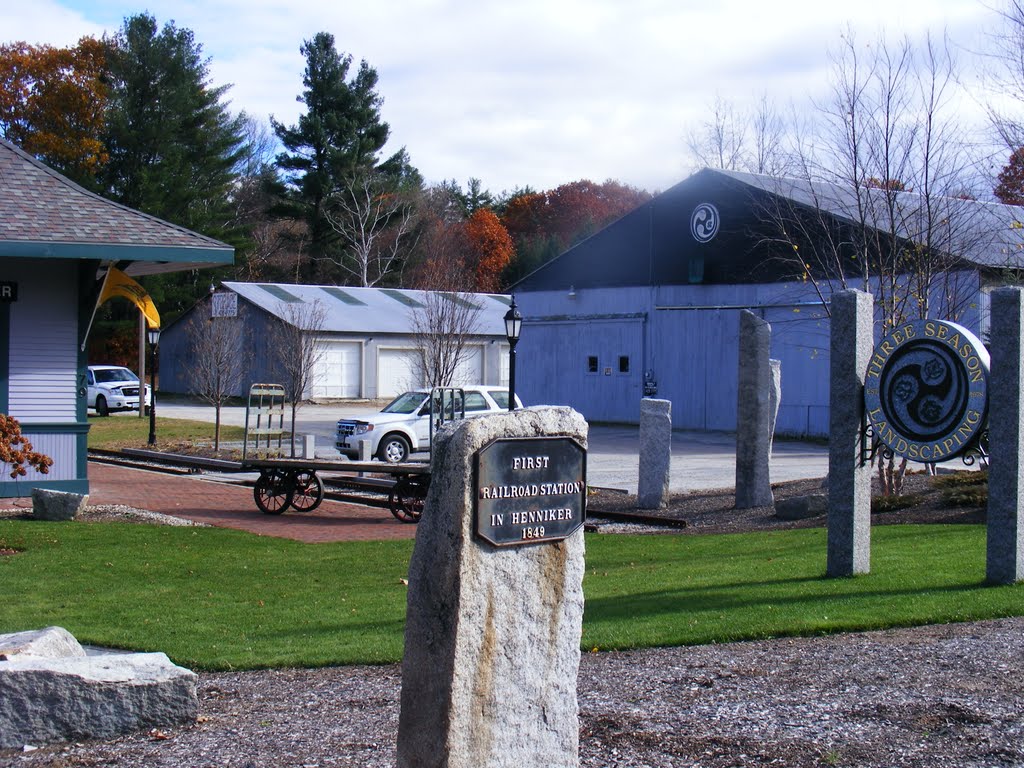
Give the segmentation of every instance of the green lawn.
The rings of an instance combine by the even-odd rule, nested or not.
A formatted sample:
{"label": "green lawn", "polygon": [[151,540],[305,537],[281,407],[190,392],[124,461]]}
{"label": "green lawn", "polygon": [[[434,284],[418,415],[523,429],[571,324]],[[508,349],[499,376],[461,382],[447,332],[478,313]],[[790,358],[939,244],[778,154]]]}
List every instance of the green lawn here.
{"label": "green lawn", "polygon": [[[0,521],[0,547],[23,550],[14,556],[0,556],[0,578],[5,598],[0,604],[0,633],[61,624],[85,642],[142,650],[163,650],[181,664],[197,670],[390,662],[401,657],[406,588],[403,583],[412,546],[411,541],[311,545],[220,529],[189,529],[126,524],[82,524]],[[825,580],[825,530],[718,536],[589,536],[587,542],[586,611],[582,646],[587,650],[701,643],[988,618],[1024,614],[1023,588],[983,586],[985,531],[981,526],[881,526],[873,531],[873,574],[851,579]]]}
{"label": "green lawn", "polygon": [[[123,414],[109,417],[89,417],[88,447],[113,450],[129,447],[148,448],[149,418],[140,418],[135,414]],[[167,450],[194,443],[213,443],[214,424],[201,421],[160,417],[158,402],[156,424],[157,449]],[[221,426],[221,441],[243,440],[245,430],[240,427]]]}

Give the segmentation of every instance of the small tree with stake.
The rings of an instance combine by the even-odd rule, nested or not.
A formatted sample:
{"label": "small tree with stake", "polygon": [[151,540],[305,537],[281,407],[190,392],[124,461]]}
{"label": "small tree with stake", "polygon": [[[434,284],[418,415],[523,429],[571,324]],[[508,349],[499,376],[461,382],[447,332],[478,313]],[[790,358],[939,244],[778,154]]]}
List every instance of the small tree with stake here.
{"label": "small tree with stake", "polygon": [[314,374],[326,351],[322,336],[327,315],[326,309],[320,301],[310,303],[287,304],[283,307],[282,316],[273,327],[271,334],[272,349],[277,367],[286,396],[291,404],[291,419],[292,429],[291,452],[295,456],[294,429],[296,413],[301,402],[313,382]]}
{"label": "small tree with stake", "polygon": [[243,372],[242,326],[239,318],[211,318],[207,319],[193,319],[187,329],[193,353],[190,371],[190,391],[213,406],[215,410],[215,424],[214,451],[219,450],[222,405],[237,391]]}

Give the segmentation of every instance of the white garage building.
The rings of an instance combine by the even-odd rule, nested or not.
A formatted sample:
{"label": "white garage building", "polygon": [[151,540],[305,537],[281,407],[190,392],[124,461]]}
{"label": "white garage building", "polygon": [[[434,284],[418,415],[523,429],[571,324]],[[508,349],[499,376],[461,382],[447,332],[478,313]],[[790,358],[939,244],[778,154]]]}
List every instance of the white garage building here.
{"label": "white garage building", "polygon": [[416,325],[422,326],[432,300],[472,304],[474,327],[462,354],[454,384],[478,384],[507,385],[509,348],[505,337],[503,318],[511,303],[508,296],[496,294],[433,293],[414,290],[259,283],[225,282],[212,297],[196,305],[162,332],[160,348],[160,392],[190,393],[190,362],[194,356],[189,328],[195,322],[238,323],[245,340],[245,372],[236,394],[243,397],[252,383],[277,381],[272,355],[273,327],[278,321],[314,327],[304,329],[318,336],[323,351],[306,395],[307,399],[385,399],[423,385]]}

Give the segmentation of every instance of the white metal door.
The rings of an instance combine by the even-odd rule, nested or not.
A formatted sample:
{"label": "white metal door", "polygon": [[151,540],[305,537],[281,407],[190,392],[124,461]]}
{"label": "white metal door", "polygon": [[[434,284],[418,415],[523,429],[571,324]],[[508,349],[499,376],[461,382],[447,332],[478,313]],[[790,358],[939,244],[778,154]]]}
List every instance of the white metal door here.
{"label": "white metal door", "polygon": [[471,384],[485,384],[483,368],[484,358],[483,347],[479,345],[466,345],[463,349],[453,379],[452,385],[456,387]]}
{"label": "white metal door", "polygon": [[314,372],[311,388],[311,396],[315,398],[356,398],[361,396],[361,387],[360,344],[356,342],[335,342],[325,342],[324,352]]}
{"label": "white metal door", "polygon": [[421,377],[419,373],[419,354],[416,349],[401,348],[379,349],[377,365],[378,397],[392,397],[410,389],[421,387]]}

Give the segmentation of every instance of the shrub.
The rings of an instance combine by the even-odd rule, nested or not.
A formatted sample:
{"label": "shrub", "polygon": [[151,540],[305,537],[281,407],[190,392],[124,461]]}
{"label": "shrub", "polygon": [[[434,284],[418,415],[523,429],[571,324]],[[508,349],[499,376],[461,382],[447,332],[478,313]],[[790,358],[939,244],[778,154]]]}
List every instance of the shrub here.
{"label": "shrub", "polygon": [[7,464],[10,468],[10,476],[14,479],[27,474],[27,467],[32,467],[42,474],[47,474],[54,461],[51,458],[34,450],[31,444],[21,433],[20,423],[14,418],[5,414],[0,414],[0,463]]}

